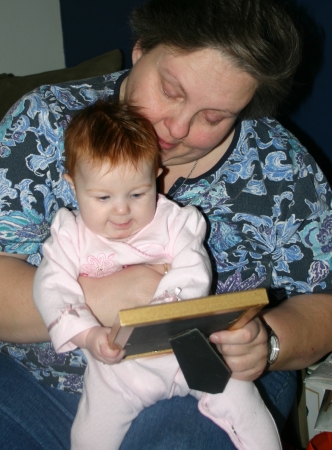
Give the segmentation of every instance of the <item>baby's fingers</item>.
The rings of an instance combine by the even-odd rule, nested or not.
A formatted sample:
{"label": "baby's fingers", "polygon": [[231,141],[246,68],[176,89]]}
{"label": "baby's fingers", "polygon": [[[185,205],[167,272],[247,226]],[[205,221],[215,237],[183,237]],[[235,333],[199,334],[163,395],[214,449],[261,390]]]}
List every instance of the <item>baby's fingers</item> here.
{"label": "baby's fingers", "polygon": [[107,342],[100,344],[100,352],[106,364],[115,364],[121,361],[125,355],[125,351],[123,349],[115,348],[117,347],[111,348]]}

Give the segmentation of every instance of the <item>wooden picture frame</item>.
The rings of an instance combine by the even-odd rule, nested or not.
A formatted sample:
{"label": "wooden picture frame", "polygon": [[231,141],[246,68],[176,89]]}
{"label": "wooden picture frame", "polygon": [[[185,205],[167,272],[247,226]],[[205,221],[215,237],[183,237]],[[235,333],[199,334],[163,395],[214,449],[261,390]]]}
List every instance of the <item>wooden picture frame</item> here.
{"label": "wooden picture frame", "polygon": [[127,359],[173,352],[169,339],[192,329],[197,329],[207,337],[212,333],[226,329],[237,329],[242,327],[257,315],[262,308],[269,304],[268,294],[266,289],[259,288],[254,290],[228,293],[189,300],[184,300],[172,303],[159,304],[122,310],[120,311],[109,336],[109,342],[114,343],[125,349]]}

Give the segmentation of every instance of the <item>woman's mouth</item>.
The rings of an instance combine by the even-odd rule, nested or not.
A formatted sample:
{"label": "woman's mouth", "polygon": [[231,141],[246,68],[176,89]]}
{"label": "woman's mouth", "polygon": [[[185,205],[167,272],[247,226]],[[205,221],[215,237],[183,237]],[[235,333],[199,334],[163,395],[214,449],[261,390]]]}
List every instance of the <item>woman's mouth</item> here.
{"label": "woman's mouth", "polygon": [[171,150],[177,146],[179,144],[169,143],[168,143],[164,141],[160,138],[159,139],[159,144],[162,150]]}

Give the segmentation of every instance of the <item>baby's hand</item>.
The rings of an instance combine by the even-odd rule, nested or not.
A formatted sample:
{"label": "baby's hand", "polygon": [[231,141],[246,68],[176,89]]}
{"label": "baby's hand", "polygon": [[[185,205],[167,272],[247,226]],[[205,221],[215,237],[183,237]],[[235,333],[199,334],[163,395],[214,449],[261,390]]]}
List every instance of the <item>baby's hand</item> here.
{"label": "baby's hand", "polygon": [[110,328],[100,326],[96,326],[87,330],[85,338],[85,344],[83,348],[87,349],[95,359],[105,364],[115,364],[121,361],[124,356],[125,351],[115,346],[110,347],[108,340],[108,336],[110,332]]}

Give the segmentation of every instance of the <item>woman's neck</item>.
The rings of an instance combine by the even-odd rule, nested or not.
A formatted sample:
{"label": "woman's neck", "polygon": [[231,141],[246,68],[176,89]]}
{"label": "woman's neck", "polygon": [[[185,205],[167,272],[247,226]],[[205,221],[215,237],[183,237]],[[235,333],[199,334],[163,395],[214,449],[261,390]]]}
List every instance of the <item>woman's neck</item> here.
{"label": "woman's neck", "polygon": [[222,143],[199,160],[192,173],[188,176],[188,175],[194,166],[195,162],[194,160],[189,163],[165,167],[163,174],[161,175],[160,188],[162,193],[167,193],[180,177],[189,179],[196,178],[203,175],[217,164],[228,149],[232,141],[234,134],[234,128],[233,130]]}

